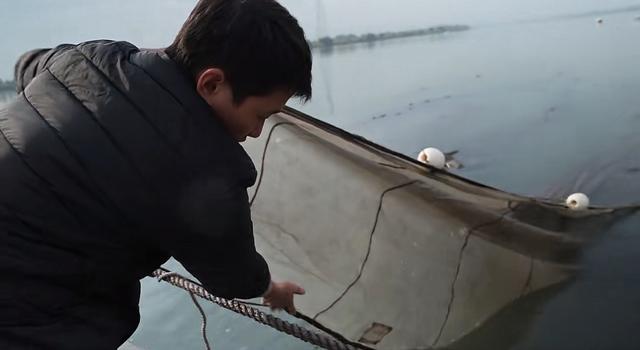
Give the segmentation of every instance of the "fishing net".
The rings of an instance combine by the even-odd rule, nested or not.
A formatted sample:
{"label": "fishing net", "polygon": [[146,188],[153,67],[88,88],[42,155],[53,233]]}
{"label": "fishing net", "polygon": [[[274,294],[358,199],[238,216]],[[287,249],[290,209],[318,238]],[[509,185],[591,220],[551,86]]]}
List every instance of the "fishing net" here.
{"label": "fishing net", "polygon": [[570,210],[562,204],[509,194],[430,167],[289,109],[269,119],[260,139],[249,141],[244,145],[256,164],[260,179],[250,191],[256,243],[277,278],[297,281],[307,289],[307,295],[296,300],[301,311],[351,340],[382,349],[416,349],[451,345],[482,326],[485,322],[518,299],[569,280],[580,270],[583,249],[629,208],[593,208],[583,211]]}

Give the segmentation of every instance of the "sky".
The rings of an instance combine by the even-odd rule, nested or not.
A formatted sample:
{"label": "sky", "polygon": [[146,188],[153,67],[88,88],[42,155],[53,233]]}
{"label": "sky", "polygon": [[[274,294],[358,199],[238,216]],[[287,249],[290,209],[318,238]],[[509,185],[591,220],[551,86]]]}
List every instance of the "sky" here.
{"label": "sky", "polygon": [[[127,40],[141,47],[164,47],[172,41],[173,37],[195,4],[196,0],[120,0],[98,1],[74,0],[0,0],[0,29],[3,34],[0,40],[0,79],[12,79],[14,62],[21,53],[34,48],[54,46],[61,43],[72,43],[95,39]],[[560,14],[568,14],[640,4],[639,0],[501,0],[280,0],[298,19],[311,40],[321,36],[355,33],[378,32],[422,28],[442,24],[456,24],[479,25],[549,17]]]}

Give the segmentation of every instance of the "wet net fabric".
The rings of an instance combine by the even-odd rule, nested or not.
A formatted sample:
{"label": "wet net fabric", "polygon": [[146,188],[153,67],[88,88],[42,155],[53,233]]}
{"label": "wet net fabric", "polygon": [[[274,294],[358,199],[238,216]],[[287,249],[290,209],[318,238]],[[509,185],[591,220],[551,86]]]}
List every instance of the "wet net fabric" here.
{"label": "wet net fabric", "polygon": [[561,205],[508,194],[420,164],[412,160],[292,110],[287,111],[269,119],[260,139],[249,141],[244,145],[259,170],[259,181],[250,191],[256,245],[267,260],[276,278],[297,281],[307,289],[307,295],[297,299],[298,309],[351,340],[382,349],[414,349],[454,346],[518,300],[569,281],[580,271],[583,250],[628,209],[592,209],[581,212],[572,211]]}

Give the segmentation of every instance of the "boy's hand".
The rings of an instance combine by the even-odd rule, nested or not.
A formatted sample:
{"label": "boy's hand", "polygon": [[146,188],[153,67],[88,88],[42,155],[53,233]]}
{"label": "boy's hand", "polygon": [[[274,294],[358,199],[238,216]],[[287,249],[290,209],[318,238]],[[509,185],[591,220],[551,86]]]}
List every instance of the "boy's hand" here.
{"label": "boy's hand", "polygon": [[291,314],[295,314],[296,310],[294,305],[293,298],[294,294],[303,295],[305,294],[305,290],[301,287],[291,282],[286,281],[284,282],[278,282],[272,281],[268,290],[263,297],[264,304],[270,306],[272,310],[278,310],[283,309]]}

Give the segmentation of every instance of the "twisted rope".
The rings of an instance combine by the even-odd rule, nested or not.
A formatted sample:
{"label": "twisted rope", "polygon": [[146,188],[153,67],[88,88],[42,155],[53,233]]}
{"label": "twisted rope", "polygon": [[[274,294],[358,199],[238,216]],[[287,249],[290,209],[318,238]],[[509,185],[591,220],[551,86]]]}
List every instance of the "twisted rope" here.
{"label": "twisted rope", "polygon": [[309,330],[296,324],[290,323],[235,300],[230,300],[214,296],[205,290],[203,286],[174,272],[172,272],[163,268],[159,268],[152,273],[152,276],[171,284],[199,297],[210,301],[224,308],[252,319],[260,323],[297,338],[301,340],[328,350],[357,350],[354,346],[340,342],[333,338]]}
{"label": "twisted rope", "polygon": [[[203,341],[205,345],[205,350],[211,350],[210,342],[209,342],[206,331],[207,322],[207,318],[205,313],[202,307],[195,297],[194,293],[190,292],[191,291],[185,290],[188,292],[191,299],[200,314],[202,322],[201,325],[201,334],[203,338]],[[157,277],[158,281],[162,281],[171,276],[175,276],[179,278],[182,277],[176,272],[165,270],[157,270],[157,276],[154,272],[154,276]]]}
{"label": "twisted rope", "polygon": [[206,350],[211,350],[211,346],[206,333],[207,320],[206,315],[202,307],[197,300],[194,294],[190,292],[189,291],[189,295],[192,301],[198,310],[200,314],[202,322],[201,325],[201,333],[205,347]]}

